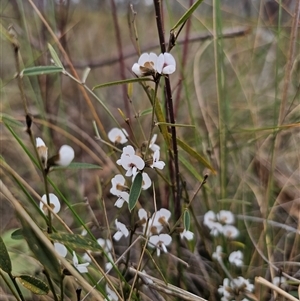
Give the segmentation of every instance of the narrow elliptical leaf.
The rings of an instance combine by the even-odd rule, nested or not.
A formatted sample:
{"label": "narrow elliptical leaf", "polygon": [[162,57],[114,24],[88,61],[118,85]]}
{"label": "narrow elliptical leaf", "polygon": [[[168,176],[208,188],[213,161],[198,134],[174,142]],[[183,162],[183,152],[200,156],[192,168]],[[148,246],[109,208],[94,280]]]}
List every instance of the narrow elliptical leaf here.
{"label": "narrow elliptical leaf", "polygon": [[1,236],[0,237],[0,268],[7,273],[11,273],[12,269],[12,265],[11,262],[7,249]]}
{"label": "narrow elliptical leaf", "polygon": [[137,202],[141,192],[142,188],[142,174],[140,173],[138,173],[134,179],[133,183],[130,190],[129,199],[129,210],[132,211],[132,210],[135,206]]}
{"label": "narrow elliptical leaf", "polygon": [[47,295],[49,291],[49,288],[46,283],[30,275],[23,275],[16,277],[23,286],[35,294],[40,295]]}

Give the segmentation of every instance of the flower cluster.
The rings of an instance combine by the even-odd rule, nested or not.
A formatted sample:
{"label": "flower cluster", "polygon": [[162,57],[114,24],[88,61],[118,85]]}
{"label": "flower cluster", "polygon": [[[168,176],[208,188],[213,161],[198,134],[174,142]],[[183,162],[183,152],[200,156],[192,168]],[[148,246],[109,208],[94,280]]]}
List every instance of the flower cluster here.
{"label": "flower cluster", "polygon": [[226,237],[231,239],[235,238],[239,235],[239,231],[233,224],[235,221],[233,213],[231,211],[223,210],[216,214],[212,211],[210,209],[204,216],[204,225],[205,225],[211,230],[210,233],[213,236],[219,236],[217,235],[222,234]]}
{"label": "flower cluster", "polygon": [[[224,284],[219,287],[218,292],[222,296],[221,300],[224,301],[229,301],[234,300],[233,298],[241,294],[249,293],[253,292],[254,288],[254,285],[249,282],[249,280],[240,276],[237,278],[235,278],[231,280],[227,278],[224,278],[223,283]],[[239,300],[246,301],[249,299],[245,298],[243,299],[237,299]]]}
{"label": "flower cluster", "polygon": [[143,53],[140,57],[137,63],[135,63],[132,67],[132,71],[138,76],[148,76],[150,75],[155,76],[157,73],[161,75],[168,75],[174,73],[176,69],[176,62],[173,56],[169,53],[165,52],[166,53],[162,53],[158,56],[154,53]]}
{"label": "flower cluster", "polygon": [[[122,153],[120,158],[115,162],[119,165],[122,166],[125,172],[125,177],[131,177],[133,181],[138,172],[142,174],[142,189],[147,190],[151,185],[151,180],[148,174],[144,171],[145,167],[149,167],[153,169],[164,169],[165,163],[160,160],[160,148],[155,142],[158,135],[154,134],[149,144],[149,149],[153,152],[152,155],[151,162],[146,163],[139,153],[130,145],[123,147]],[[118,197],[114,205],[119,208],[123,207],[124,202],[128,203],[129,197],[129,188],[126,184],[126,181],[123,175],[117,173],[111,180],[111,186],[110,193]],[[108,133],[114,132],[114,135],[109,135],[111,141],[114,142],[124,143],[127,142],[125,135],[126,131],[123,129],[121,130],[113,129]]]}
{"label": "flower cluster", "polygon": [[165,247],[170,245],[172,241],[172,237],[168,234],[160,232],[166,227],[169,228],[168,222],[171,216],[171,212],[167,209],[163,208],[153,214],[152,217],[148,217],[148,213],[142,208],[138,210],[139,221],[139,225],[143,227],[143,232],[145,236],[149,236],[148,246],[152,248],[156,248],[157,252],[157,256],[159,256],[162,249],[166,254],[168,249]]}

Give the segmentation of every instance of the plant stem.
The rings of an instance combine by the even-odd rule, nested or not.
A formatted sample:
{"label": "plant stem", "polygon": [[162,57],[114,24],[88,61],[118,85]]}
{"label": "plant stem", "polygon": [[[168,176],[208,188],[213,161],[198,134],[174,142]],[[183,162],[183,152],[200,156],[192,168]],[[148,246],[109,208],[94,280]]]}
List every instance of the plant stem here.
{"label": "plant stem", "polygon": [[[174,201],[174,205],[175,219],[177,220],[181,215],[180,193],[178,193],[180,184],[179,168],[178,155],[178,151],[176,137],[176,127],[173,126],[169,129],[172,137],[173,157],[169,149],[170,157],[173,158],[175,173],[172,172],[173,168],[171,170],[172,182]],[[165,42],[163,26],[162,22],[161,5],[160,7],[161,1],[159,0],[154,0],[157,27],[159,38],[161,50],[162,54],[166,52],[166,46]],[[170,81],[168,75],[165,78],[165,93],[167,108],[166,114],[169,116],[170,123],[175,124],[175,119],[173,105],[171,86]]]}
{"label": "plant stem", "polygon": [[10,273],[8,273],[8,274],[14,285],[17,291],[18,295],[19,295],[21,300],[24,301],[25,301],[25,299],[22,293],[16,280],[14,276]]}
{"label": "plant stem", "polygon": [[[126,79],[125,72],[125,67],[122,43],[121,35],[120,31],[120,27],[118,22],[117,11],[116,5],[114,0],[111,0],[112,13],[115,30],[117,46],[118,51],[119,55],[120,73],[122,79]],[[128,118],[130,118],[130,113],[129,104],[127,100],[127,90],[125,85],[122,85],[123,97],[125,109]]]}

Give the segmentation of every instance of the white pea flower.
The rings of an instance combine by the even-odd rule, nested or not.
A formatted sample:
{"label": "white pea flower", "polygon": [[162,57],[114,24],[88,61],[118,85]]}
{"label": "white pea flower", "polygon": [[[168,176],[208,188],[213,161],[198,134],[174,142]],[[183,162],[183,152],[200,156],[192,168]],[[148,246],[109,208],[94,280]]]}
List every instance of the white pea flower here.
{"label": "white pea flower", "polygon": [[112,249],[112,242],[108,239],[104,239],[101,238],[97,239],[98,244],[100,245],[105,252],[109,253]]}
{"label": "white pea flower", "polygon": [[239,231],[235,226],[231,225],[224,225],[223,228],[223,235],[231,239],[233,239],[237,237],[238,237],[239,233]]}
{"label": "white pea flower", "polygon": [[233,213],[230,211],[225,210],[221,210],[217,215],[217,218],[220,223],[225,224],[233,224],[235,220]]}
{"label": "white pea flower", "polygon": [[67,145],[62,145],[60,149],[58,155],[58,160],[55,161],[55,164],[61,166],[67,166],[71,163],[74,158],[75,154],[74,150],[71,146]]}
{"label": "white pea flower", "polygon": [[106,284],[105,289],[106,287],[107,298],[104,300],[109,301],[118,301],[119,299],[116,293]]}
{"label": "white pea flower", "polygon": [[157,55],[154,53],[143,53],[140,57],[137,64],[136,62],[132,67],[132,71],[138,76],[142,76],[155,75],[156,73]]}
{"label": "white pea flower", "polygon": [[216,214],[212,211],[210,209],[204,216],[204,225],[205,225],[211,230],[210,234],[213,236],[216,236],[223,232],[223,227],[218,221],[217,223],[217,218]]}
{"label": "white pea flower", "polygon": [[119,208],[120,208],[123,206],[124,202],[127,202],[128,204],[129,197],[129,193],[126,191],[123,190],[128,190],[128,188],[125,184],[125,178],[120,174],[117,175],[111,179],[112,187],[110,190],[110,193],[118,197],[118,198],[114,205],[115,206]]}
{"label": "white pea flower", "polygon": [[229,262],[234,265],[240,267],[243,265],[243,254],[240,250],[232,252],[229,256]]}
{"label": "white pea flower", "polygon": [[150,166],[151,168],[155,168],[160,169],[160,170],[164,168],[165,164],[163,161],[159,161],[160,155],[160,150],[156,150],[153,155],[153,162]]}
{"label": "white pea flower", "polygon": [[87,262],[79,264],[77,256],[74,250],[73,252],[73,264],[76,269],[81,273],[87,273],[88,271],[87,266],[91,263]]}
{"label": "white pea flower", "polygon": [[149,146],[149,147],[154,153],[156,150],[160,150],[160,146],[156,144],[155,143],[157,138],[157,134],[154,134],[150,141]]}
{"label": "white pea flower", "polygon": [[142,188],[143,190],[147,190],[151,185],[151,183],[152,183],[150,178],[148,174],[145,172],[143,172],[142,175]]}
{"label": "white pea flower", "polygon": [[[49,195],[50,207],[51,207],[53,212],[56,213],[57,213],[60,211],[61,207],[60,201],[59,200],[55,194],[51,193],[49,193]],[[42,201],[40,202],[40,206],[39,206],[41,210],[42,210],[45,215],[48,214],[48,209],[46,205],[44,204],[47,204],[47,197],[45,193],[42,197]]]}
{"label": "white pea flower", "polygon": [[124,224],[120,222],[116,219],[115,222],[115,226],[116,224],[117,231],[114,235],[114,237],[113,235],[114,240],[119,241],[123,236],[127,237],[129,234],[129,232],[127,228]]}
{"label": "white pea flower", "polygon": [[286,288],[287,284],[286,281],[287,281],[286,277],[283,276],[279,277],[281,276],[277,276],[272,279],[272,283],[276,286],[283,288]]}
{"label": "white pea flower", "polygon": [[161,74],[166,74],[166,75],[174,73],[176,69],[176,62],[173,56],[169,53],[165,52],[165,53],[159,55],[157,61],[157,72]]}
{"label": "white pea flower", "polygon": [[157,256],[161,256],[160,255],[161,248],[166,254],[168,252],[166,246],[170,245],[172,241],[172,237],[170,235],[166,234],[161,234],[157,235],[154,235],[149,238],[149,240],[148,244],[151,248],[156,247],[157,249]]}
{"label": "white pea flower", "polygon": [[67,248],[62,244],[57,242],[54,243],[54,248],[58,255],[62,257],[66,257],[66,256],[68,252]]}
{"label": "white pea flower", "polygon": [[140,157],[136,155],[133,147],[129,145],[123,148],[123,152],[119,160],[117,160],[117,164],[122,166],[126,171],[126,176],[132,176],[136,175],[137,172],[143,170],[145,166],[145,164],[144,160]]}
{"label": "white pea flower", "polygon": [[114,143],[123,144],[127,142],[128,141],[127,136],[128,138],[128,134],[126,130],[122,128],[123,129],[116,128],[112,128],[108,133],[108,137],[110,141]]}
{"label": "white pea flower", "polygon": [[180,234],[181,239],[185,239],[184,238],[188,240],[188,241],[193,240],[194,236],[194,233],[188,230],[184,229]]}
{"label": "white pea flower", "polygon": [[153,214],[153,226],[157,227],[158,228],[162,228],[158,231],[160,232],[164,226],[169,226],[169,225],[168,221],[171,216],[171,212],[168,209],[162,208],[161,209],[157,211],[157,212]]}
{"label": "white pea flower", "polygon": [[250,283],[250,281],[249,280],[244,278],[241,276],[239,276],[239,277],[232,280],[231,287],[236,290],[237,289],[241,291],[248,292],[253,292],[254,290],[254,285]]}
{"label": "white pea flower", "polygon": [[230,285],[230,280],[228,278],[224,278],[223,281],[223,285],[219,287],[218,292],[220,295],[224,295],[223,296],[221,300],[224,301],[228,301],[232,299],[232,289]]}
{"label": "white pea flower", "polygon": [[222,246],[218,245],[216,248],[216,251],[212,254],[212,258],[217,260],[218,261],[222,261],[222,256],[223,252],[222,254],[223,251]]}
{"label": "white pea flower", "polygon": [[44,167],[46,167],[46,165],[48,157],[48,149],[43,140],[39,137],[37,137],[36,140],[36,146],[38,153],[39,156],[42,163],[43,163]]}

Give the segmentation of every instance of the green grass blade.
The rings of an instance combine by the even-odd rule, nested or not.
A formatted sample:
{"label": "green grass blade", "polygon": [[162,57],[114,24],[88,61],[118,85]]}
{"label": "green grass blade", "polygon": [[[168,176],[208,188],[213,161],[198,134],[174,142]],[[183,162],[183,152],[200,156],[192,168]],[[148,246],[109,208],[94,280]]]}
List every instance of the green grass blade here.
{"label": "green grass blade", "polygon": [[31,67],[23,69],[20,74],[21,77],[26,76],[32,76],[50,74],[63,72],[61,71],[65,70],[61,67],[53,66],[34,66],[36,67]]}

